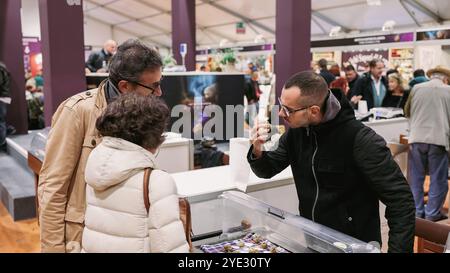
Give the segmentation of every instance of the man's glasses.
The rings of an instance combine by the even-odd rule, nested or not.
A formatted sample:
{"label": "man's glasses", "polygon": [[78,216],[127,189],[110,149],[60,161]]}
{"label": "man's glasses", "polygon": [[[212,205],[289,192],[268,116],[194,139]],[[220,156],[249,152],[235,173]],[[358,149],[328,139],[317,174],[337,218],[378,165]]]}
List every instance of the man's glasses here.
{"label": "man's glasses", "polygon": [[304,110],[310,108],[311,106],[304,107],[297,109],[290,109],[283,105],[281,101],[280,97],[278,98],[279,104],[280,106],[286,116],[287,117],[288,117],[296,112]]}
{"label": "man's glasses", "polygon": [[152,91],[151,94],[152,94],[161,88],[161,82],[163,78],[161,78],[161,80],[157,82],[154,83],[150,86],[145,85],[138,82],[126,80],[129,82],[137,85],[150,90]]}

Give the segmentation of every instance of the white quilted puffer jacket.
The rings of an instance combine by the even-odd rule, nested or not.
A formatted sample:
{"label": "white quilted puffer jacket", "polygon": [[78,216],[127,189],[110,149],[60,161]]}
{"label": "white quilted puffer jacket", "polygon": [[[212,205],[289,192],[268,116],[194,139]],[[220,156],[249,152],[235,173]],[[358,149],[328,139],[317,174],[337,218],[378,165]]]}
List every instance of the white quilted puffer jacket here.
{"label": "white quilted puffer jacket", "polygon": [[85,226],[82,239],[82,252],[189,252],[189,247],[187,243],[183,229],[183,225],[179,217],[179,206],[176,186],[170,175],[160,170],[154,170],[151,175],[149,188],[150,208],[149,215],[146,211],[143,196],[143,182],[144,168],[151,167],[156,169],[154,155],[150,152],[139,146],[125,140],[111,137],[104,137],[102,142],[93,150],[88,159],[85,174],[87,184],[86,193],[87,205],[85,217]]}

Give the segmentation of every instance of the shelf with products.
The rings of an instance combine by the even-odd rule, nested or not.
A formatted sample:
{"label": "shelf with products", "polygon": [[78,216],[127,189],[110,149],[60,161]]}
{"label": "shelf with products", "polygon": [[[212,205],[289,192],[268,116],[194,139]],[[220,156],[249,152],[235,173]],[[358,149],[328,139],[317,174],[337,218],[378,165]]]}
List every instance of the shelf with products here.
{"label": "shelf with products", "polygon": [[403,84],[406,88],[408,83],[413,77],[414,67],[414,48],[394,48],[390,49],[389,60],[391,68],[396,68],[401,75],[403,79]]}

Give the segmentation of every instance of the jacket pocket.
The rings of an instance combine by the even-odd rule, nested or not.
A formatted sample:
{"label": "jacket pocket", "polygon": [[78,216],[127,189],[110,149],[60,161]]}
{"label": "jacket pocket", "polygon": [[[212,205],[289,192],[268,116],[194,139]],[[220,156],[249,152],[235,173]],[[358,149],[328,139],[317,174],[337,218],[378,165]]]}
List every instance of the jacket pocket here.
{"label": "jacket pocket", "polygon": [[317,167],[316,169],[317,173],[318,181],[321,187],[326,188],[345,188],[345,164],[343,159],[330,159],[322,158],[317,160]]}

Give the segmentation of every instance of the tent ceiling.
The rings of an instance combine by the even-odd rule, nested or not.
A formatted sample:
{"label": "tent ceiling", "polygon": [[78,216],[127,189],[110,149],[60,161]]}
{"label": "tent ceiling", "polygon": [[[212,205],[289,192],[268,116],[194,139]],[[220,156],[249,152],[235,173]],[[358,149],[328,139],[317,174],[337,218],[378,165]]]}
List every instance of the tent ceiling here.
{"label": "tent ceiling", "polygon": [[[381,0],[381,6],[369,6],[366,0],[312,0],[312,6],[313,12],[311,26],[312,38],[327,37],[331,29],[338,24],[344,32],[356,31],[363,32],[380,30],[385,21],[392,20],[396,22],[395,28],[412,28],[436,25],[450,19],[450,0],[435,0],[431,1],[419,0]],[[197,44],[201,46],[217,45],[225,39],[231,43],[242,42],[254,42],[256,35],[262,35],[266,41],[275,41],[275,12],[276,0],[196,0]],[[171,47],[171,0],[84,0],[84,8],[85,16],[103,22],[137,37],[146,39],[160,46]],[[246,34],[236,34],[236,26],[237,22],[244,22],[246,27]]]}

